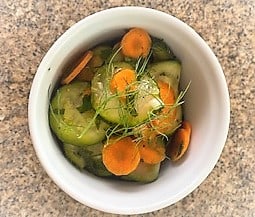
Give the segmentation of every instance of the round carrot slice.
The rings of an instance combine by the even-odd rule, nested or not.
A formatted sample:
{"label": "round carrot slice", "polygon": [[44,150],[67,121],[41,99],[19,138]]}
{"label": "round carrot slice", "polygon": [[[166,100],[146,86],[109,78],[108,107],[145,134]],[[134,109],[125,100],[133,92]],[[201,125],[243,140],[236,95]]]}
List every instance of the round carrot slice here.
{"label": "round carrot slice", "polygon": [[173,88],[167,83],[163,81],[160,80],[158,81],[157,82],[159,88],[161,101],[162,100],[166,106],[165,108],[167,109],[169,106],[174,104],[175,100],[175,96]]}
{"label": "round carrot slice", "polygon": [[190,122],[186,120],[185,119],[182,123],[181,129],[182,128],[188,131],[189,134],[191,134],[191,130],[192,128]]}
{"label": "round carrot slice", "polygon": [[111,139],[108,144],[104,147],[102,152],[103,162],[106,168],[112,173],[118,176],[123,175],[127,175],[136,169],[140,161],[140,156],[137,144],[133,141],[131,137],[125,137],[119,140],[115,139]]}
{"label": "round carrot slice", "polygon": [[189,145],[190,141],[190,133],[188,130],[181,128],[179,128],[175,133],[170,143],[167,148],[167,155],[172,161],[176,161],[180,159],[183,156],[187,149]]}
{"label": "round carrot slice", "polygon": [[139,145],[139,149],[141,160],[142,160],[146,163],[151,164],[155,164],[159,163],[165,159],[165,148],[163,144],[160,144],[156,142],[156,138],[154,142],[153,140],[154,144],[149,144],[148,142],[142,141]]}
{"label": "round carrot slice", "polygon": [[165,105],[165,106],[161,111],[159,115],[154,119],[153,119],[151,123],[155,129],[157,129],[158,132],[163,133],[169,133],[173,127],[173,124],[175,124],[176,115],[177,113],[176,108],[173,108],[172,105],[173,105],[175,101],[175,97],[173,88],[167,83],[160,80],[157,82],[159,89],[160,93],[160,97],[163,102]]}
{"label": "round carrot slice", "polygon": [[122,93],[126,91],[127,91],[128,88],[132,88],[130,86],[136,79],[136,74],[134,70],[128,69],[122,69],[114,75],[110,83],[110,89],[113,93],[115,92]]}
{"label": "round carrot slice", "polygon": [[121,41],[122,52],[125,56],[133,58],[145,57],[149,54],[151,47],[151,40],[150,36],[144,29],[138,28],[134,28],[130,30],[129,30],[123,37]]}

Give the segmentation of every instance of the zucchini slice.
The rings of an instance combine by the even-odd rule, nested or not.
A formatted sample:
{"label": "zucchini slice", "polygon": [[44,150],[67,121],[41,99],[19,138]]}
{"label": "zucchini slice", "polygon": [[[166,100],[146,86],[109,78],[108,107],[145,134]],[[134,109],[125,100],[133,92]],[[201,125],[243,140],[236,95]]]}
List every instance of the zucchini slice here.
{"label": "zucchini slice", "polygon": [[91,173],[92,173],[97,176],[111,176],[112,174],[107,170],[102,161],[102,154],[101,156],[103,144],[99,143],[94,145],[87,146],[86,148],[77,146],[70,144],[64,143],[63,146],[64,152],[67,159],[75,166],[80,170],[85,169]]}
{"label": "zucchini slice", "polygon": [[[99,113],[104,119],[110,122],[127,126],[134,126],[142,123],[149,118],[152,112],[159,109],[163,107],[163,104],[159,96],[159,90],[156,83],[153,79],[148,76],[144,76],[137,81],[137,90],[131,95],[127,97],[130,101],[123,102],[119,96],[114,93],[110,91],[109,85],[112,75],[107,66],[104,66],[98,70],[95,76],[92,81],[92,105]],[[116,71],[124,67],[125,68],[132,69],[132,66],[126,63],[114,63],[113,67]],[[131,99],[129,98],[134,97]]]}
{"label": "zucchini slice", "polygon": [[[157,81],[160,80],[167,83],[172,87],[174,91],[175,98],[176,100],[179,94],[179,86],[181,69],[181,65],[178,61],[170,60],[168,61],[164,61],[156,63],[150,65],[149,70],[149,72],[153,78]],[[168,127],[164,127],[164,132],[161,132],[167,135],[171,135],[176,129],[180,124],[182,120],[182,109],[181,105],[180,105],[175,108],[175,110],[176,114],[175,119],[171,120],[167,126]]]}
{"label": "zucchini slice", "polygon": [[176,58],[175,57],[173,53],[170,49],[168,45],[165,43],[163,39],[159,39],[154,37],[152,39],[152,52],[153,60],[156,61],[161,61],[168,60]]}
{"label": "zucchini slice", "polygon": [[82,151],[80,147],[69,144],[64,143],[63,146],[64,153],[67,159],[75,166],[79,169],[81,170],[85,168],[86,164],[86,162],[83,156],[82,155],[81,151]]}
{"label": "zucchini slice", "polygon": [[94,144],[99,142],[105,138],[105,132],[108,127],[108,125],[98,117],[95,118],[95,111],[88,106],[82,105],[87,102],[83,100],[85,96],[84,94],[90,87],[89,83],[83,82],[78,82],[76,83],[72,83],[61,87],[53,98],[51,102],[49,116],[49,120],[51,128],[55,133],[60,140],[64,143],[68,143],[76,145],[83,146]]}
{"label": "zucchini slice", "polygon": [[136,170],[129,174],[125,176],[121,176],[121,178],[125,180],[134,181],[138,182],[147,183],[155,181],[158,177],[160,169],[160,163],[156,164],[148,164],[141,161],[136,169]]}
{"label": "zucchini slice", "polygon": [[175,91],[176,98],[178,96],[179,88],[180,77],[181,69],[181,64],[177,61],[173,61],[175,60],[171,61],[164,61],[152,64],[149,66],[148,70],[152,77],[156,79],[154,80],[158,80],[160,79],[170,84],[171,86]]}
{"label": "zucchini slice", "polygon": [[94,155],[96,156],[92,156],[85,162],[87,162],[86,167],[87,171],[91,172],[92,173],[97,176],[104,177],[108,176],[112,176],[113,174],[108,171],[102,161],[102,155]]}

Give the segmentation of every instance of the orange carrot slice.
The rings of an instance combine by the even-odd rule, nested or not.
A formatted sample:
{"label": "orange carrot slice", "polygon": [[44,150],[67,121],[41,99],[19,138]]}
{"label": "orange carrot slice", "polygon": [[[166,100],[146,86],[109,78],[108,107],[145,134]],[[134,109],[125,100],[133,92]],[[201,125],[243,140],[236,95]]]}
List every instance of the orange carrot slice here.
{"label": "orange carrot slice", "polygon": [[162,100],[166,106],[165,108],[167,108],[164,110],[168,110],[166,109],[169,108],[170,105],[174,104],[175,100],[175,96],[173,88],[167,83],[163,81],[160,80],[158,81],[157,82],[159,88],[161,101]]}
{"label": "orange carrot slice", "polygon": [[182,123],[181,128],[182,128],[188,131],[189,134],[191,134],[191,130],[192,128],[190,122],[186,120],[185,119]]}
{"label": "orange carrot slice", "polygon": [[165,147],[161,144],[156,143],[156,140],[154,141],[155,143],[153,144],[151,144],[147,142],[143,141],[139,144],[139,149],[141,160],[142,160],[146,163],[151,164],[155,164],[159,163],[165,159]]}
{"label": "orange carrot slice", "polygon": [[175,96],[173,88],[167,83],[160,80],[157,82],[159,89],[160,93],[160,97],[163,102],[165,105],[165,106],[161,111],[157,118],[153,119],[151,123],[153,127],[157,129],[158,132],[162,133],[166,133],[172,128],[172,124],[174,121],[176,117],[176,109],[171,107],[174,104],[175,100]]}
{"label": "orange carrot slice", "polygon": [[91,59],[93,57],[93,53],[92,51],[88,51],[84,56],[80,63],[79,63],[67,77],[61,81],[61,84],[69,84],[82,70],[88,63]]}
{"label": "orange carrot slice", "polygon": [[122,52],[125,56],[133,58],[145,57],[149,54],[151,47],[151,40],[150,36],[144,29],[138,28],[133,28],[127,32],[123,37],[121,41]]}
{"label": "orange carrot slice", "polygon": [[130,85],[136,80],[136,74],[134,70],[128,69],[123,69],[121,70],[115,74],[110,82],[110,89],[114,94],[114,92],[123,93],[128,90],[128,88],[132,89]]}
{"label": "orange carrot slice", "polygon": [[184,154],[188,148],[190,141],[190,131],[187,130],[182,128],[179,128],[175,133],[170,143],[167,148],[167,155],[172,161],[176,161],[180,159]]}
{"label": "orange carrot slice", "polygon": [[103,162],[106,168],[112,173],[118,176],[123,175],[127,175],[136,169],[140,161],[140,156],[137,144],[133,141],[131,137],[125,137],[123,138],[118,140],[114,139],[111,139],[107,145],[103,148],[102,153]]}

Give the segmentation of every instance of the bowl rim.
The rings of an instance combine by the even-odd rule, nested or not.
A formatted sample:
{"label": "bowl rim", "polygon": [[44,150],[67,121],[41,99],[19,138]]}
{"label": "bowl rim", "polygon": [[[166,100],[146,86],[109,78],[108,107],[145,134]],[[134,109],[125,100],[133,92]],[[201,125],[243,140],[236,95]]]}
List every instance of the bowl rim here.
{"label": "bowl rim", "polygon": [[[34,77],[29,96],[28,109],[28,121],[30,134],[36,154],[41,164],[51,179],[65,192],[73,198],[80,202],[93,208],[99,210],[110,213],[121,214],[138,214],[151,212],[173,204],[182,199],[194,190],[203,182],[213,169],[219,159],[225,144],[227,138],[230,119],[230,102],[227,84],[222,69],[218,60],[211,49],[206,43],[192,28],[182,21],[174,16],[158,10],[149,8],[134,6],[121,6],[100,11],[86,17],[76,23],[72,26],[59,37],[46,53],[41,62]],[[121,10],[128,10],[130,11],[137,10],[148,13],[154,13],[172,20],[185,27],[187,31],[193,35],[197,41],[212,59],[219,74],[224,95],[226,101],[225,104],[225,114],[226,114],[224,138],[222,138],[222,143],[217,150],[217,155],[208,167],[203,172],[203,176],[196,179],[185,191],[185,193],[181,193],[171,200],[159,202],[146,207],[142,207],[136,210],[128,210],[117,207],[115,209],[111,208],[103,207],[89,201],[84,202],[84,200],[72,192],[62,180],[59,180],[57,173],[53,173],[49,165],[45,161],[45,156],[41,152],[42,148],[38,144],[38,130],[33,127],[37,118],[34,109],[36,102],[35,97],[38,97],[38,85],[42,78],[42,74],[45,70],[44,68],[46,64],[59,48],[62,44],[69,36],[74,31],[81,26],[88,20],[98,16],[101,16],[105,14],[115,12]]]}

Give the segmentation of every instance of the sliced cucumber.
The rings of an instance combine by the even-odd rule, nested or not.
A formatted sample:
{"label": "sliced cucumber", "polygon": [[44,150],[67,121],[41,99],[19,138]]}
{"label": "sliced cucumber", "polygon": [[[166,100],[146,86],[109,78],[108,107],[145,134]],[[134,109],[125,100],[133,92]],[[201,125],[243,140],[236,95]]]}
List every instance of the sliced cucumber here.
{"label": "sliced cucumber", "polygon": [[[149,70],[150,74],[154,77],[156,81],[159,80],[163,81],[169,84],[174,91],[175,97],[176,100],[179,94],[179,87],[181,68],[181,64],[177,61],[164,61],[162,62],[155,63],[151,65],[150,64]],[[164,132],[161,132],[167,135],[171,135],[176,129],[180,124],[182,120],[182,107],[178,105],[175,109],[176,114],[176,118],[170,122],[168,126],[164,128]]]}
{"label": "sliced cucumber", "polygon": [[89,87],[90,87],[88,83],[82,82],[77,82],[61,87],[53,98],[51,102],[49,118],[50,126],[57,136],[62,142],[76,145],[83,146],[94,144],[100,142],[105,136],[105,132],[108,126],[105,122],[98,118],[95,118],[95,111],[91,109],[87,111],[81,112],[79,111],[83,104],[83,100],[84,94]]}
{"label": "sliced cucumber", "polygon": [[87,162],[86,167],[87,170],[97,176],[112,176],[112,172],[111,174],[106,168],[102,161],[102,155],[95,155],[97,156],[93,156],[86,161]]}
{"label": "sliced cucumber", "polygon": [[107,59],[108,59],[112,52],[112,50],[111,46],[105,45],[100,45],[98,46],[93,49],[92,48],[93,56],[89,63],[89,66],[94,67],[98,67],[102,66]]}
{"label": "sliced cucumber", "polygon": [[160,61],[169,60],[174,58],[174,55],[166,43],[161,39],[156,38],[152,38],[152,52],[153,60],[156,61]]}
{"label": "sliced cucumber", "polygon": [[114,45],[112,49],[112,51],[107,60],[106,61],[108,64],[110,61],[115,62],[124,62],[124,56],[122,52],[120,50],[120,43],[118,43]]}
{"label": "sliced cucumber", "polygon": [[138,115],[134,116],[130,116],[129,120],[128,121],[129,125],[134,126],[142,123],[146,120],[150,118],[152,112],[158,110],[164,106],[162,105],[164,105],[159,96],[159,90],[155,81],[147,76],[145,76],[139,81],[138,85],[137,90],[137,95],[135,96],[135,100],[133,105]]}
{"label": "sliced cucumber", "polygon": [[160,163],[156,164],[149,164],[142,162],[140,162],[138,166],[135,171],[134,171],[128,175],[120,177],[123,178],[121,179],[132,181],[147,183],[155,181],[158,177],[160,169]]}
{"label": "sliced cucumber", "polygon": [[84,92],[90,90],[90,84],[87,82],[73,82],[73,83],[66,85],[63,86],[58,89],[56,93],[53,97],[51,102],[51,106],[55,109],[64,109],[66,103],[72,104],[74,107],[78,107],[82,105],[83,104],[83,100]]}
{"label": "sliced cucumber", "polygon": [[106,65],[100,68],[97,72],[95,76],[92,81],[92,85],[91,89],[92,93],[92,106],[93,106],[95,110],[99,111],[100,116],[104,118],[106,120],[113,123],[119,123],[122,116],[122,108],[121,103],[118,97],[113,95],[109,89],[111,76],[112,76],[112,70],[118,70],[122,68],[126,68],[131,69],[133,68],[128,64],[123,62],[119,63],[114,63],[114,64],[110,66]]}
{"label": "sliced cucumber", "polygon": [[[152,111],[162,108],[163,104],[159,97],[159,90],[154,80],[147,76],[142,77],[137,83],[137,89],[133,95],[132,102],[126,103],[122,101],[120,97],[110,91],[109,86],[110,81],[112,74],[108,72],[108,67],[102,67],[97,73],[92,82],[92,104],[95,110],[99,111],[99,114],[105,119],[110,122],[128,126],[133,126],[139,124],[148,119]],[[131,66],[125,63],[125,65],[118,65],[114,64],[113,66],[117,71],[119,67],[123,67],[132,68]]]}
{"label": "sliced cucumber", "polygon": [[81,148],[77,146],[72,145],[64,143],[63,146],[63,148],[66,158],[73,164],[78,168],[80,169],[80,170],[85,168],[86,164],[86,162],[83,156],[83,153],[81,153]]}
{"label": "sliced cucumber", "polygon": [[171,60],[169,61],[163,61],[151,64],[148,69],[151,74],[156,77],[164,75],[163,76],[171,77],[176,80],[179,81],[180,77],[181,67],[181,65],[179,61]]}
{"label": "sliced cucumber", "polygon": [[85,149],[86,155],[85,153],[84,157],[86,161],[86,168],[87,170],[95,175],[100,176],[111,176],[112,174],[107,170],[102,161],[102,150],[104,145],[103,143],[99,143],[97,144],[91,145],[86,147]]}
{"label": "sliced cucumber", "polygon": [[148,70],[151,75],[157,80],[161,79],[165,81],[166,82],[170,83],[171,86],[175,91],[176,96],[178,93],[180,78],[181,68],[181,64],[177,61],[163,61],[161,62],[155,63],[149,66]]}
{"label": "sliced cucumber", "polygon": [[110,176],[112,175],[105,167],[102,161],[102,157],[101,152],[103,145],[104,144],[100,143],[93,145],[88,146],[85,148],[65,143],[63,146],[64,151],[65,155],[70,162],[75,166],[80,169],[85,169],[95,175],[100,176]]}
{"label": "sliced cucumber", "polygon": [[91,156],[95,156],[103,154],[102,153],[102,151],[104,144],[100,142],[100,143],[95,144],[91,145],[85,147],[86,152],[90,153]]}

